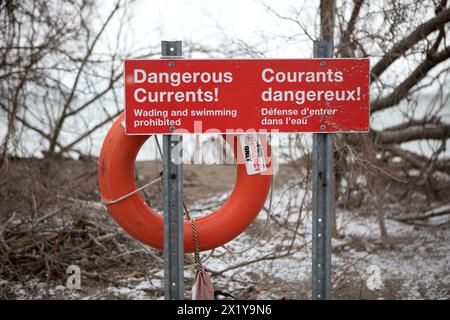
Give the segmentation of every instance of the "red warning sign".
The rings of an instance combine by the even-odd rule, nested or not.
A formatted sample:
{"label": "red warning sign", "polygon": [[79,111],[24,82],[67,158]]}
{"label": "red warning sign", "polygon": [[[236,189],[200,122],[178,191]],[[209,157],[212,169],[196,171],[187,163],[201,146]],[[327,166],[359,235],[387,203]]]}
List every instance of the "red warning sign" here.
{"label": "red warning sign", "polygon": [[258,131],[283,132],[357,132],[369,130],[369,59],[305,59],[271,60],[211,60],[166,59],[162,60],[125,60],[125,90],[126,134],[186,133],[224,132],[223,133]]}

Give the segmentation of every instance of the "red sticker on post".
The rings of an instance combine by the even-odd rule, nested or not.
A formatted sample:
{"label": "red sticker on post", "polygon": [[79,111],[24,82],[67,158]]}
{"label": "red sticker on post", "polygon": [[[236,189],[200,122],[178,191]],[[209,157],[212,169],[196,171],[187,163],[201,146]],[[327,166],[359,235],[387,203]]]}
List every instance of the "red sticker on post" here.
{"label": "red sticker on post", "polygon": [[236,133],[248,131],[259,132],[364,132],[369,130],[369,59],[297,59],[275,60],[203,60],[166,59],[162,60],[125,60],[125,96],[126,134],[189,133]]}
{"label": "red sticker on post", "polygon": [[266,171],[267,169],[261,141],[259,135],[255,134],[243,134],[239,135],[239,139],[245,162],[247,174],[250,175],[262,173]]}

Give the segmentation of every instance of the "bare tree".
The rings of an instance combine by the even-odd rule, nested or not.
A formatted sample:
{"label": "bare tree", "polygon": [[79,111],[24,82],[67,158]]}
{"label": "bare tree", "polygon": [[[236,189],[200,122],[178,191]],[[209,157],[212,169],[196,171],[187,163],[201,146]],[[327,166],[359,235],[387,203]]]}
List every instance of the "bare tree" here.
{"label": "bare tree", "polygon": [[[52,157],[76,150],[76,145],[117,116],[123,109],[121,102],[120,92],[123,69],[122,59],[131,55],[143,57],[151,56],[155,53],[151,48],[131,49],[122,45],[125,34],[126,23],[131,3],[117,0],[105,14],[104,10],[109,7],[103,3],[101,8],[96,0],[62,1],[17,1],[0,2],[0,80],[0,111],[7,116],[2,146],[2,162],[29,137],[31,131],[36,138],[34,142],[46,157]],[[112,33],[114,37],[109,43]]]}
{"label": "bare tree", "polygon": [[[343,57],[375,57],[371,72],[372,92],[371,113],[374,118],[380,113],[385,117],[389,117],[389,110],[398,110],[402,115],[402,121],[393,125],[386,125],[382,130],[371,129],[371,144],[375,153],[368,159],[373,166],[369,171],[376,175],[386,175],[379,169],[392,167],[400,159],[406,166],[419,169],[422,182],[429,187],[433,184],[433,173],[440,170],[448,172],[450,166],[443,156],[450,134],[450,125],[444,111],[449,105],[449,68],[450,48],[447,37],[450,24],[450,10],[447,0],[431,1],[416,1],[402,0],[388,1],[379,4],[363,0],[356,0],[351,2],[344,1],[338,16],[340,34],[338,39],[337,54]],[[432,140],[436,142],[431,153],[420,154],[402,147],[407,143]],[[347,135],[343,137],[345,142],[357,147],[368,142],[360,137]],[[412,182],[403,180],[403,184]]]}

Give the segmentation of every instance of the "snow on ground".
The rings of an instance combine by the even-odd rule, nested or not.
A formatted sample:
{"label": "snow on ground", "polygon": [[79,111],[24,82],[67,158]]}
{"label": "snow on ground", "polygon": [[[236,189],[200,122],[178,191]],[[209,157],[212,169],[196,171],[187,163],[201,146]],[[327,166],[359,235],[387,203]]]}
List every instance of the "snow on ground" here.
{"label": "snow on ground", "polygon": [[[447,226],[436,228],[414,226],[386,219],[387,231],[392,243],[387,247],[382,245],[377,220],[373,217],[362,217],[353,212],[338,210],[338,226],[341,239],[333,239],[333,296],[338,298],[401,299],[450,299],[450,234]],[[306,197],[303,210],[299,211],[300,204],[306,192],[297,185],[293,185],[286,192],[275,193],[273,199],[272,214],[287,230],[270,220],[265,229],[267,214],[261,213],[252,227],[246,232],[224,247],[216,249],[213,253],[202,253],[203,258],[208,257],[204,264],[214,273],[226,271],[219,276],[213,277],[215,288],[232,293],[237,296],[252,299],[310,299],[311,255],[311,217],[307,209],[309,205],[309,193]],[[381,282],[378,289],[368,290],[366,282],[373,273],[373,267],[380,272]],[[139,293],[140,283],[128,294],[126,298],[147,298]],[[226,196],[221,196],[214,199],[209,199],[208,203],[223,201]],[[191,269],[185,275],[192,282],[193,273]],[[292,234],[298,225],[295,240]],[[249,261],[263,260],[246,265]],[[273,259],[277,255],[282,257]]]}
{"label": "snow on ground", "polygon": [[[333,240],[333,298],[366,299],[450,299],[450,235],[448,223],[430,227],[417,226],[386,219],[386,224],[389,237],[387,244],[382,244],[377,220],[375,216],[363,216],[355,212],[337,210],[339,238]],[[267,206],[247,231],[225,246],[202,254],[206,267],[212,272],[215,289],[229,292],[241,299],[310,299],[311,261],[311,218],[309,209],[310,194],[297,184],[284,187],[282,192],[275,192],[269,221],[267,214]],[[49,292],[49,298],[69,299],[163,299],[163,270],[161,269],[150,278],[130,276],[119,281],[123,286],[117,284],[80,291],[67,289],[64,284],[56,284]],[[32,277],[26,286],[1,281],[0,286],[10,286],[19,299],[44,298],[46,283],[34,283]],[[186,267],[185,276],[186,298],[190,298],[190,287],[194,274],[194,269],[191,265]],[[206,203],[218,203],[227,199],[225,194],[200,203],[192,204],[192,208],[199,208]],[[26,292],[29,285],[39,289],[32,297]]]}
{"label": "snow on ground", "polygon": [[[396,291],[387,295],[402,297],[406,299],[420,299],[424,298],[431,299],[448,299],[450,295],[450,234],[447,227],[438,228],[428,227],[416,227],[391,220],[386,220],[388,234],[392,244],[388,247],[381,246],[379,238],[378,222],[371,217],[353,219],[343,230],[346,237],[343,241],[344,249],[341,253],[333,256],[333,262],[337,269],[341,270],[350,262],[354,264],[360,276],[366,280],[368,276],[366,270],[372,265],[379,267],[382,281],[389,284]],[[345,249],[345,240],[350,237],[355,237],[361,241],[366,249],[361,251],[350,246]],[[384,298],[382,290],[376,297]],[[343,217],[351,215],[350,213],[343,213]]]}

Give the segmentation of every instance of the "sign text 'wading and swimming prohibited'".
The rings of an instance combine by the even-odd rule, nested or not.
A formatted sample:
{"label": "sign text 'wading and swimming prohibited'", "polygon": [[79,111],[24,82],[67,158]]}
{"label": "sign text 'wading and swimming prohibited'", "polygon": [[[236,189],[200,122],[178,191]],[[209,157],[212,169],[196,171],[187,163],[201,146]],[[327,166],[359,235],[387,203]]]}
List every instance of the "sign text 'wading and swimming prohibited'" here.
{"label": "sign text 'wading and swimming prohibited'", "polygon": [[131,134],[230,132],[238,130],[248,131],[309,132],[364,132],[369,130],[369,59],[297,59],[275,60],[220,60],[163,59],[159,60],[125,60],[126,133]]}

